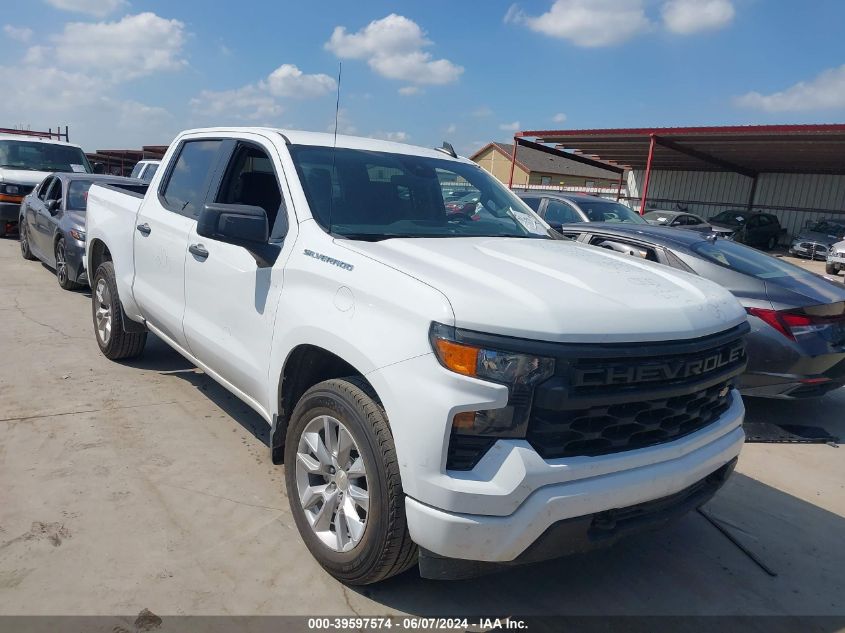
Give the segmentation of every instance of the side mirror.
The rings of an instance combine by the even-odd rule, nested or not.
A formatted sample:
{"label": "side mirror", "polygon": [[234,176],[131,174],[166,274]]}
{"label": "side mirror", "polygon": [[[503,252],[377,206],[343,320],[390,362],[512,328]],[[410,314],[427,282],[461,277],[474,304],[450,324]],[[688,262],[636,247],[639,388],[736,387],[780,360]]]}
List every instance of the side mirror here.
{"label": "side mirror", "polygon": [[104,174],[105,172],[105,167],[103,163],[101,162],[95,162],[92,167],[93,169],[93,173],[98,174]]}
{"label": "side mirror", "polygon": [[51,215],[56,215],[59,205],[59,201],[55,199],[51,199],[46,202],[46,207],[48,211]]}
{"label": "side mirror", "polygon": [[249,205],[208,203],[203,206],[197,221],[197,234],[203,237],[245,248],[255,259],[261,268],[273,265],[281,249],[278,244],[269,244],[269,223],[266,211],[261,207]]}

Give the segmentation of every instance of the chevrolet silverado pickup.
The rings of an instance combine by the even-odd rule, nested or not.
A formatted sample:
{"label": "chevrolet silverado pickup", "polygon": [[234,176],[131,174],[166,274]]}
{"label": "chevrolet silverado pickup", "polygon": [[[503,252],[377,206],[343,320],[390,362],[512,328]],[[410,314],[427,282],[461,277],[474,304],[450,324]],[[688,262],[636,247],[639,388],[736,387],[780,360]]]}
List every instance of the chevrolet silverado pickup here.
{"label": "chevrolet silverado pickup", "polygon": [[[743,442],[743,405],[733,381],[745,366],[746,313],[728,291],[693,275],[563,239],[495,178],[445,145],[437,151],[371,139],[262,128],[217,128],[184,132],[173,142],[149,185],[93,185],[88,196],[86,259],[91,281],[94,334],[103,354],[114,360],[140,355],[150,331],[256,410],[268,423],[272,461],[285,464],[285,486],[295,523],[310,552],[329,573],[349,584],[374,583],[416,565],[425,578],[453,578],[590,549],[636,530],[659,525],[707,501],[730,475]],[[473,214],[448,214],[442,192],[457,185],[478,190]]]}

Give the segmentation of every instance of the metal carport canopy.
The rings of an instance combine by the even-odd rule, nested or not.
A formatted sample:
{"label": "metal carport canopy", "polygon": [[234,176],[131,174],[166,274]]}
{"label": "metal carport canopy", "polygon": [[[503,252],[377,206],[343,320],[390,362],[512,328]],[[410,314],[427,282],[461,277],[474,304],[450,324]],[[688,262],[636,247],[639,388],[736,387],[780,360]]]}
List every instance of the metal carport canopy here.
{"label": "metal carport canopy", "polygon": [[732,171],[752,177],[760,173],[778,173],[845,174],[845,124],[820,124],[816,125],[784,125],[636,128],[568,130],[530,130],[517,133],[517,138],[532,138],[536,141],[631,169],[647,169],[650,149],[653,153],[650,166],[652,170]]}

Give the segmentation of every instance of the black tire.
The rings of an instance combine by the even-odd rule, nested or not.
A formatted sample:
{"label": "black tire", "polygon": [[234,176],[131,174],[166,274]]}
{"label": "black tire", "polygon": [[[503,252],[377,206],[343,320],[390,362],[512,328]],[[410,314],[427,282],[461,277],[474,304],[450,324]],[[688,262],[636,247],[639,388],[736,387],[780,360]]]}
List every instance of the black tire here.
{"label": "black tire", "polygon": [[19,237],[21,254],[24,259],[31,261],[37,258],[33,255],[29,246],[27,231],[25,223],[21,222],[19,225]]}
{"label": "black tire", "polygon": [[78,290],[83,285],[69,279],[69,272],[66,259],[66,246],[64,238],[59,238],[56,243],[54,249],[56,264],[56,276],[60,287],[66,290]]}
{"label": "black tire", "polygon": [[826,274],[837,276],[839,271],[838,272],[838,268],[834,265],[827,263],[826,262],[825,268]]}
{"label": "black tire", "polygon": [[[313,556],[327,572],[342,582],[352,585],[365,585],[381,581],[409,569],[416,563],[418,551],[409,534],[406,521],[404,497],[392,433],[383,409],[365,381],[355,376],[321,382],[307,391],[296,405],[287,430],[285,449],[285,480],[290,507],[301,536]],[[346,553],[330,549],[314,532],[299,501],[296,473],[297,453],[300,437],[309,423],[321,415],[329,415],[340,421],[352,435],[366,469],[369,498],[365,529],[357,545]]]}
{"label": "black tire", "polygon": [[[127,359],[139,356],[142,352],[146,343],[147,331],[130,333],[124,330],[124,321],[125,317],[119,297],[115,277],[113,264],[110,260],[100,264],[91,283],[92,293],[92,317],[94,325],[95,337],[99,347],[104,355],[111,360]],[[110,324],[107,335],[102,334],[98,322],[99,311],[107,306],[110,310]]]}

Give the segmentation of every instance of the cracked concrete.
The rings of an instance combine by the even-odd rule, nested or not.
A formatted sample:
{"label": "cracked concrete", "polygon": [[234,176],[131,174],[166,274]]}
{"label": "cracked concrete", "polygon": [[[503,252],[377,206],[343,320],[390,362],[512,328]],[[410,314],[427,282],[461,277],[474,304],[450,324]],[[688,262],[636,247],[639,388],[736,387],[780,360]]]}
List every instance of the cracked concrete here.
{"label": "cracked concrete", "polygon": [[[412,572],[375,587],[346,588],[333,580],[314,562],[298,535],[284,496],[282,467],[272,465],[266,444],[267,425],[253,412],[152,337],[143,360],[114,364],[102,357],[93,339],[89,298],[84,293],[62,292],[48,269],[20,258],[16,241],[0,241],[0,457],[0,614],[141,614],[146,609],[164,619],[173,614],[501,615],[554,614],[844,614],[845,461],[840,447],[747,444],[734,477],[708,509],[779,575],[771,579],[695,512],[661,532],[636,536],[609,550],[455,583],[422,581]],[[749,414],[753,419],[820,424],[845,437],[844,393],[813,403],[750,402]]]}

